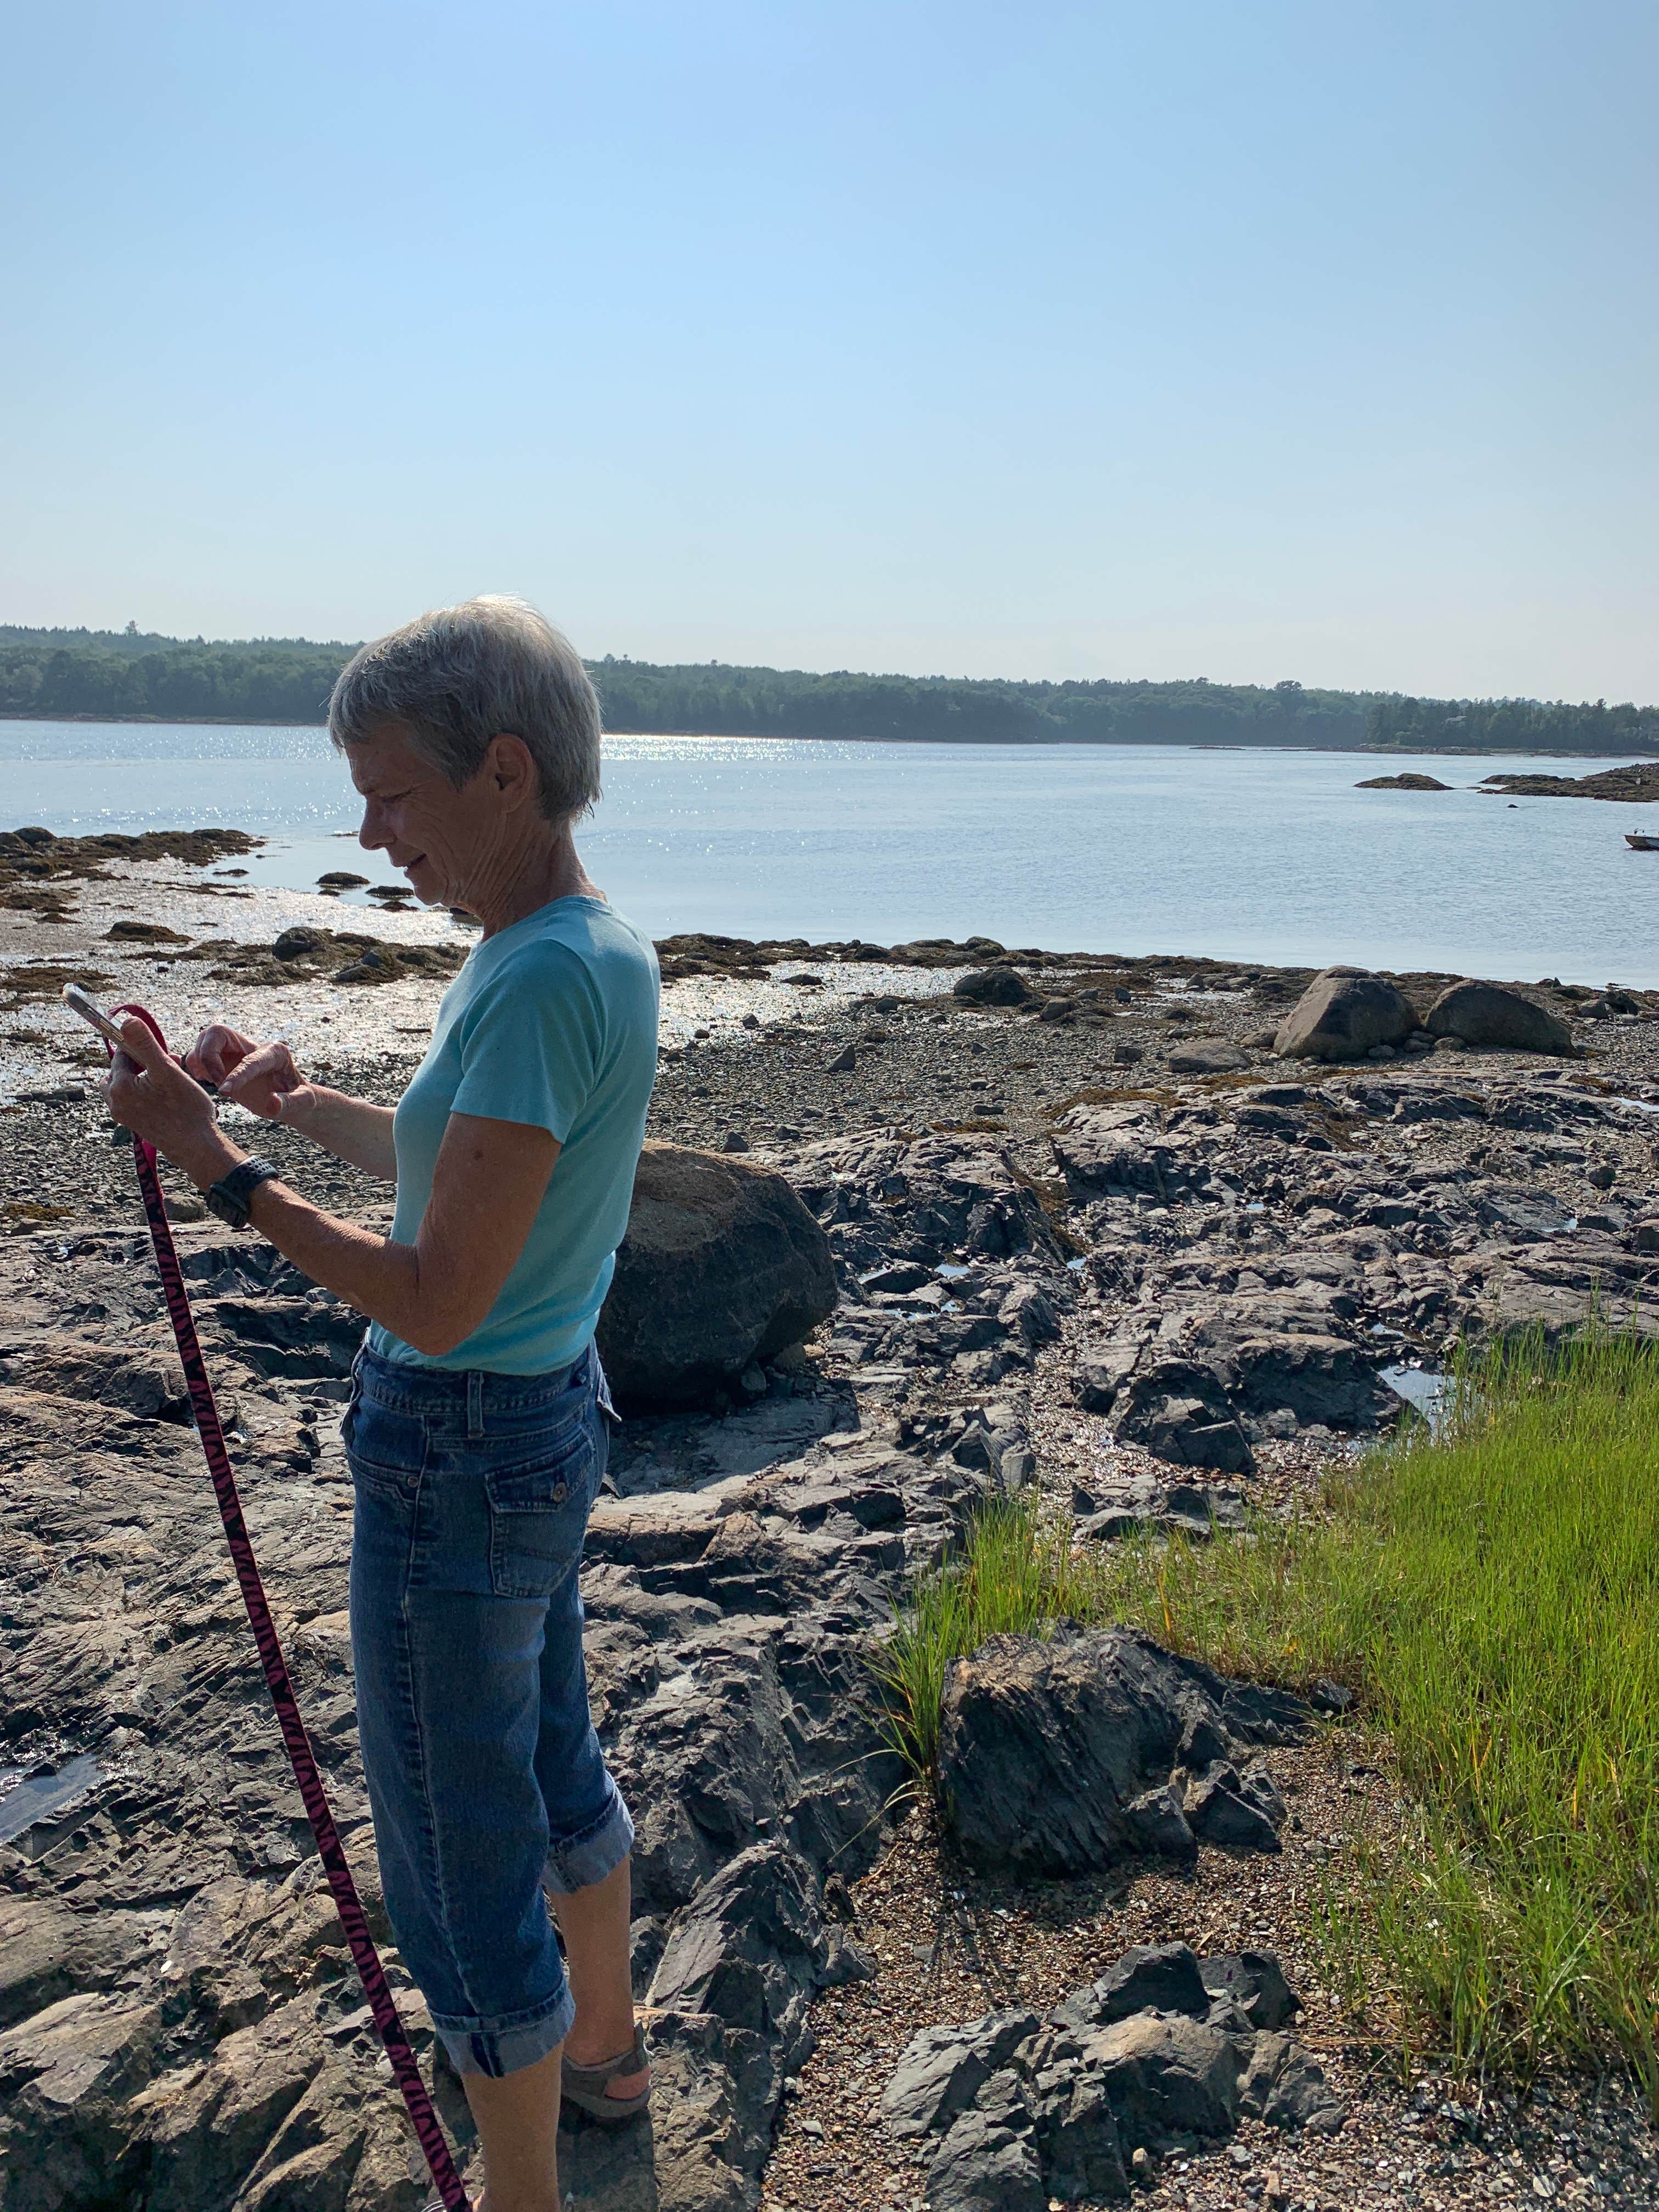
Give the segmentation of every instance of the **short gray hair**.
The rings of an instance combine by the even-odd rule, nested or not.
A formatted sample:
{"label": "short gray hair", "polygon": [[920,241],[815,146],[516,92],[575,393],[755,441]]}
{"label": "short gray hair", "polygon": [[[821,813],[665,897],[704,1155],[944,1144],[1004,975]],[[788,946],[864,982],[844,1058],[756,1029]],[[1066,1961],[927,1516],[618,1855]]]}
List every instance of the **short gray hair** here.
{"label": "short gray hair", "polygon": [[328,708],[329,733],[336,747],[346,751],[391,722],[407,726],[417,747],[458,789],[478,772],[493,737],[511,732],[522,740],[538,767],[541,812],[556,823],[579,817],[600,799],[600,717],[598,698],[580,659],[568,639],[521,598],[487,594],[453,607],[428,611],[402,628],[360,648],[335,683]]}

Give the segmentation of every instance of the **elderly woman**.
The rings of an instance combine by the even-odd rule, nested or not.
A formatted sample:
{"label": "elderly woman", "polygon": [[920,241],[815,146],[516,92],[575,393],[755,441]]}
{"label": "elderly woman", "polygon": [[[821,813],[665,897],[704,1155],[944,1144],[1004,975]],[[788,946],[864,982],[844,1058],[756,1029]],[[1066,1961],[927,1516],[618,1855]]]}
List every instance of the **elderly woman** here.
{"label": "elderly woman", "polygon": [[329,726],[365,805],[361,843],[389,854],[424,902],[469,909],[483,933],[441,1001],[428,1050],[394,1111],[308,1081],[284,1047],[210,1027],[185,1063],[231,1099],[397,1186],[395,1220],[386,1236],[321,1212],[222,1131],[205,1092],[133,1021],[108,1085],[112,1111],[191,1176],[224,1218],[251,1224],[296,1267],[369,1318],[343,1431],[356,1493],[349,1607],[361,1736],[387,1910],[401,1950],[466,2089],[484,2148],[490,2212],[557,2212],[556,2142],[561,2091],[592,2113],[620,2119],[645,2106],[649,2082],[629,1981],[630,1818],[606,1766],[588,1714],[578,1571],[586,1519],[605,1468],[607,1393],[592,1338],[627,1218],[655,1066],[658,975],[651,943],[589,881],[573,842],[572,823],[599,795],[599,702],[572,647],[526,604],[485,598],[427,616],[359,652],[334,688]]}

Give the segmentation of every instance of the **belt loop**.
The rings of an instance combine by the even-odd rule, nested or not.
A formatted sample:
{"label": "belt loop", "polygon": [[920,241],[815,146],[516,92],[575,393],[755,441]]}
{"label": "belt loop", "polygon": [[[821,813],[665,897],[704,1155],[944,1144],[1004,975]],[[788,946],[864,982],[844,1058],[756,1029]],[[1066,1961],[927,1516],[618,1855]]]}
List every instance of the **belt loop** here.
{"label": "belt loop", "polygon": [[484,1376],[482,1370],[468,1370],[466,1375],[467,1390],[467,1431],[469,1440],[480,1439],[484,1434],[483,1407],[483,1404]]}

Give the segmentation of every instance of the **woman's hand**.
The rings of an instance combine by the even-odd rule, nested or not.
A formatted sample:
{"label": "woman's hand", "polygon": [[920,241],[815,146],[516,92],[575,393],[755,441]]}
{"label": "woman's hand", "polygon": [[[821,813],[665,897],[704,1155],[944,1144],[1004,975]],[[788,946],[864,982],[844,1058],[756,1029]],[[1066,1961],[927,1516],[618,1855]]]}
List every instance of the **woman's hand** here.
{"label": "woman's hand", "polygon": [[119,1024],[125,1048],[116,1052],[104,1089],[113,1121],[147,1141],[204,1188],[215,1182],[241,1157],[217,1127],[211,1099],[179,1062],[171,1057],[143,1021],[132,1017]]}
{"label": "woman's hand", "polygon": [[297,1068],[288,1045],[279,1042],[259,1043],[224,1025],[216,1024],[204,1029],[183,1063],[191,1074],[215,1085],[222,1099],[243,1107],[261,1118],[301,1126],[316,1101],[313,1088]]}

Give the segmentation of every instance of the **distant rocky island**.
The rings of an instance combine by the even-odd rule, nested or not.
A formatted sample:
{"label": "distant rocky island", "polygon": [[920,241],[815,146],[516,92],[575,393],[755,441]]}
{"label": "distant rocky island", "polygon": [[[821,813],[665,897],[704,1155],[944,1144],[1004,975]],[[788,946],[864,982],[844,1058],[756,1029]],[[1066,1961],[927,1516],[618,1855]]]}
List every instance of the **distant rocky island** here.
{"label": "distant rocky island", "polygon": [[1659,800],[1659,761],[1650,761],[1575,777],[1540,774],[1514,775],[1498,774],[1484,779],[1480,788],[1512,796],[1554,796],[1641,803]]}
{"label": "distant rocky island", "polygon": [[[1041,682],[790,670],[720,664],[659,665],[608,655],[588,662],[611,729],[620,732],[928,742],[1170,744],[1415,752],[1620,754],[1659,749],[1659,705],[1425,699],[1398,693],[1322,690],[1287,679],[1270,686],[1186,680]],[[137,629],[33,629],[0,623],[0,718],[312,725],[322,722],[330,688],[356,646],[300,639],[181,640]]]}

